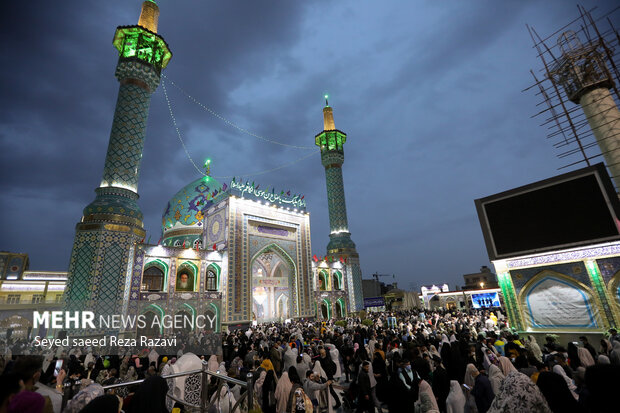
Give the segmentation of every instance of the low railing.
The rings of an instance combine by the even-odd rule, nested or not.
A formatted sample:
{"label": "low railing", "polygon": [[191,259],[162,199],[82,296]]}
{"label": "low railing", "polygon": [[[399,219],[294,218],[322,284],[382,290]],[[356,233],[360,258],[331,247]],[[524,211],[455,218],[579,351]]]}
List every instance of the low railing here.
{"label": "low railing", "polygon": [[[219,370],[215,372],[208,370],[206,361],[203,361],[202,368],[194,370],[170,374],[161,377],[165,379],[172,379],[185,376],[190,376],[194,374],[202,374],[201,378],[200,405],[194,404],[180,399],[173,395],[173,388],[170,388],[166,395],[169,399],[186,407],[186,411],[206,413],[214,405],[218,406],[222,397],[222,388],[226,386],[226,392],[224,397],[228,397],[229,403],[229,412],[240,412],[245,411],[250,412],[253,408],[254,397],[253,396],[253,378],[252,373],[248,373],[245,381],[239,380],[220,373]],[[229,383],[234,384],[246,389],[232,407],[230,404],[230,392]],[[218,385],[214,393],[217,396],[211,401],[209,400],[208,387],[209,375],[218,378]],[[126,382],[103,386],[104,390],[109,390],[141,384],[145,379],[128,382]],[[247,400],[247,410],[240,410],[243,400]]]}

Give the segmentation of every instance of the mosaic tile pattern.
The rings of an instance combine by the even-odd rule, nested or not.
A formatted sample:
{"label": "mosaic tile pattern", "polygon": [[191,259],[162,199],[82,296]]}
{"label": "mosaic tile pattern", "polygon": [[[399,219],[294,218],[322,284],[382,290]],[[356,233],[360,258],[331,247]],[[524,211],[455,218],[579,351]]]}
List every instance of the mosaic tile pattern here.
{"label": "mosaic tile pattern", "polygon": [[173,232],[181,228],[194,228],[198,230],[202,233],[204,220],[208,210],[212,209],[215,201],[223,196],[222,190],[223,186],[218,181],[211,177],[202,176],[185,186],[174,195],[167,204],[162,217],[162,231],[164,234],[164,239],[167,239],[167,232],[172,230]]}
{"label": "mosaic tile pattern", "polygon": [[358,257],[350,257],[349,259],[351,263],[350,266],[350,271],[346,271],[350,276],[352,287],[349,293],[349,301],[352,311],[360,311],[364,308],[363,304],[362,281],[362,273]]}
{"label": "mosaic tile pattern", "polygon": [[115,76],[121,82],[125,79],[135,79],[144,83],[152,94],[155,91],[159,84],[160,80],[160,75],[151,65],[142,63],[141,61],[120,59],[116,67]]}
{"label": "mosaic tile pattern", "polygon": [[599,246],[582,248],[575,250],[557,253],[543,254],[537,256],[526,258],[509,260],[506,260],[506,266],[509,268],[514,268],[537,265],[542,265],[562,261],[576,261],[588,258],[598,258],[603,256],[620,255],[620,242],[613,242],[608,244]]}
{"label": "mosaic tile pattern", "polygon": [[85,220],[91,220],[91,215],[106,214],[112,214],[124,216],[141,222],[143,215],[137,203],[138,195],[137,193],[121,188],[115,187],[101,187],[95,189],[96,194],[96,199],[84,208],[83,213]]}
{"label": "mosaic tile pattern", "polygon": [[590,278],[590,284],[597,295],[596,300],[598,307],[603,309],[606,320],[604,320],[607,329],[616,323],[616,321],[606,294],[604,281],[603,280],[598,266],[597,266],[595,261],[590,261],[585,264]]}
{"label": "mosaic tile pattern", "polygon": [[348,224],[344,191],[342,171],[341,167],[332,167],[325,170],[326,174],[327,192],[330,227],[330,232],[348,230]]}
{"label": "mosaic tile pattern", "polygon": [[89,299],[91,286],[90,285],[90,277],[95,258],[93,252],[93,248],[96,242],[97,236],[95,232],[78,232],[75,237],[68,274],[67,285],[65,292],[65,299],[68,303],[75,302],[77,307],[69,306],[70,311],[80,307],[79,303],[84,302]]}
{"label": "mosaic tile pattern", "polygon": [[124,289],[129,263],[129,253],[132,247],[137,241],[137,236],[131,232],[107,230],[89,231],[82,231],[78,229],[75,238],[68,276],[66,298],[67,308],[72,309],[94,308],[97,313],[104,314],[118,313],[119,303],[124,295]]}
{"label": "mosaic tile pattern", "polygon": [[528,281],[539,273],[546,270],[554,271],[579,281],[586,285],[590,286],[590,280],[587,271],[583,262],[575,262],[573,263],[569,263],[559,264],[529,268],[510,270],[510,273],[516,294],[518,295],[523,287]]}
{"label": "mosaic tile pattern", "polygon": [[102,182],[102,186],[120,186],[137,192],[140,167],[146,133],[146,124],[150,102],[150,94],[142,88],[134,84],[120,84],[119,92],[105,164]]}
{"label": "mosaic tile pattern", "polygon": [[607,284],[614,276],[614,275],[620,271],[620,257],[612,257],[610,258],[605,258],[597,259],[596,261],[602,277]]}

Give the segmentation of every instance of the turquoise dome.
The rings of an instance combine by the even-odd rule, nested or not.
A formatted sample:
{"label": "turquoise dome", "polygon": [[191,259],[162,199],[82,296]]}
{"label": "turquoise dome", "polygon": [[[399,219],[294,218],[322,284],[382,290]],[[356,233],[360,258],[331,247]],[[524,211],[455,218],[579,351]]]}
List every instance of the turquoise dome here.
{"label": "turquoise dome", "polygon": [[213,199],[217,197],[226,190],[226,183],[224,187],[216,180],[209,176],[204,176],[195,180],[184,187],[173,196],[168,203],[162,217],[162,232],[165,238],[167,231],[182,228],[189,228],[202,229],[203,221],[206,209],[213,204]]}

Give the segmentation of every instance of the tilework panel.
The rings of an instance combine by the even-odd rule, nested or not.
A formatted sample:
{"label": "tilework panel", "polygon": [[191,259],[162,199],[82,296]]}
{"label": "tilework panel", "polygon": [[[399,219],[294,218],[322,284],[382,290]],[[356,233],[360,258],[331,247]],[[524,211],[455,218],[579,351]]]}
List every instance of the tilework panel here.
{"label": "tilework panel", "polygon": [[362,273],[359,261],[359,258],[353,257],[349,257],[351,270],[346,272],[350,275],[352,287],[351,291],[349,293],[349,302],[351,307],[353,311],[360,311],[364,308],[363,305],[362,280]]}
{"label": "tilework panel", "polygon": [[227,221],[227,212],[225,208],[223,208],[207,216],[207,224],[205,230],[205,236],[207,240],[206,245],[208,247],[214,244],[219,244],[225,242],[226,227]]}
{"label": "tilework panel", "polygon": [[328,201],[330,228],[330,232],[334,232],[343,230],[348,230],[348,225],[345,198],[342,173],[342,169],[339,167],[332,167],[326,170],[327,193]]}
{"label": "tilework panel", "polygon": [[[80,307],[79,303],[89,299],[91,287],[90,282],[91,273],[95,258],[93,251],[97,237],[96,233],[92,232],[78,232],[75,238],[70,263],[65,298],[68,301],[78,302],[77,307]],[[68,307],[73,310],[72,306]]]}
{"label": "tilework panel", "polygon": [[573,250],[565,251],[554,253],[542,254],[528,258],[506,259],[506,266],[509,268],[516,268],[528,266],[548,264],[561,261],[576,261],[588,258],[596,259],[600,257],[608,256],[612,256],[620,254],[620,242],[616,242],[590,247],[585,247]]}
{"label": "tilework panel", "polygon": [[516,294],[518,295],[524,285],[537,274],[545,270],[554,271],[565,275],[571,278],[575,279],[584,284],[590,286],[590,280],[587,271],[583,262],[575,262],[571,263],[568,263],[530,268],[516,269],[510,270],[510,273]]}
{"label": "tilework panel", "polygon": [[119,81],[123,81],[125,79],[135,79],[145,83],[150,92],[153,93],[158,86],[160,81],[160,75],[151,65],[140,62],[141,61],[120,59],[115,70],[115,76]]}
{"label": "tilework panel", "polygon": [[601,275],[605,281],[605,283],[609,282],[618,271],[620,271],[620,257],[613,257],[609,258],[603,258],[596,260],[598,267],[600,271]]}
{"label": "tilework panel", "polygon": [[117,304],[121,297],[119,293],[125,285],[125,279],[127,263],[127,249],[122,246],[114,243],[103,251],[104,256],[101,281],[95,287],[96,294],[95,294],[97,306],[96,314],[113,314],[118,311]]}
{"label": "tilework panel", "polygon": [[146,131],[146,124],[150,102],[150,94],[140,87],[134,84],[121,84],[119,91],[105,164],[102,182],[102,186],[121,186],[137,192],[139,174]]}

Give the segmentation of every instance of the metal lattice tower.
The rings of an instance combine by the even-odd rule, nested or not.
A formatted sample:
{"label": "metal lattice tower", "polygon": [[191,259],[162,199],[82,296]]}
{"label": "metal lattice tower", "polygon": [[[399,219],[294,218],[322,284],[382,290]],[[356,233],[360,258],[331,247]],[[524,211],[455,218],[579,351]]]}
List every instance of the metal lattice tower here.
{"label": "metal lattice tower", "polygon": [[534,46],[543,65],[541,81],[534,71],[530,71],[536,83],[528,88],[538,87],[538,94],[544,99],[539,104],[547,107],[533,116],[544,116],[543,125],[549,129],[548,138],[556,139],[554,146],[560,149],[559,158],[572,160],[562,168],[584,163],[589,166],[591,160],[602,156],[617,189],[620,189],[620,112],[618,108],[620,97],[617,86],[620,81],[620,73],[618,69],[620,65],[620,36],[612,23],[620,14],[620,6],[604,15],[594,19],[592,15],[593,10],[588,11],[578,6],[580,16],[559,30],[543,39],[532,27],[528,27]]}

